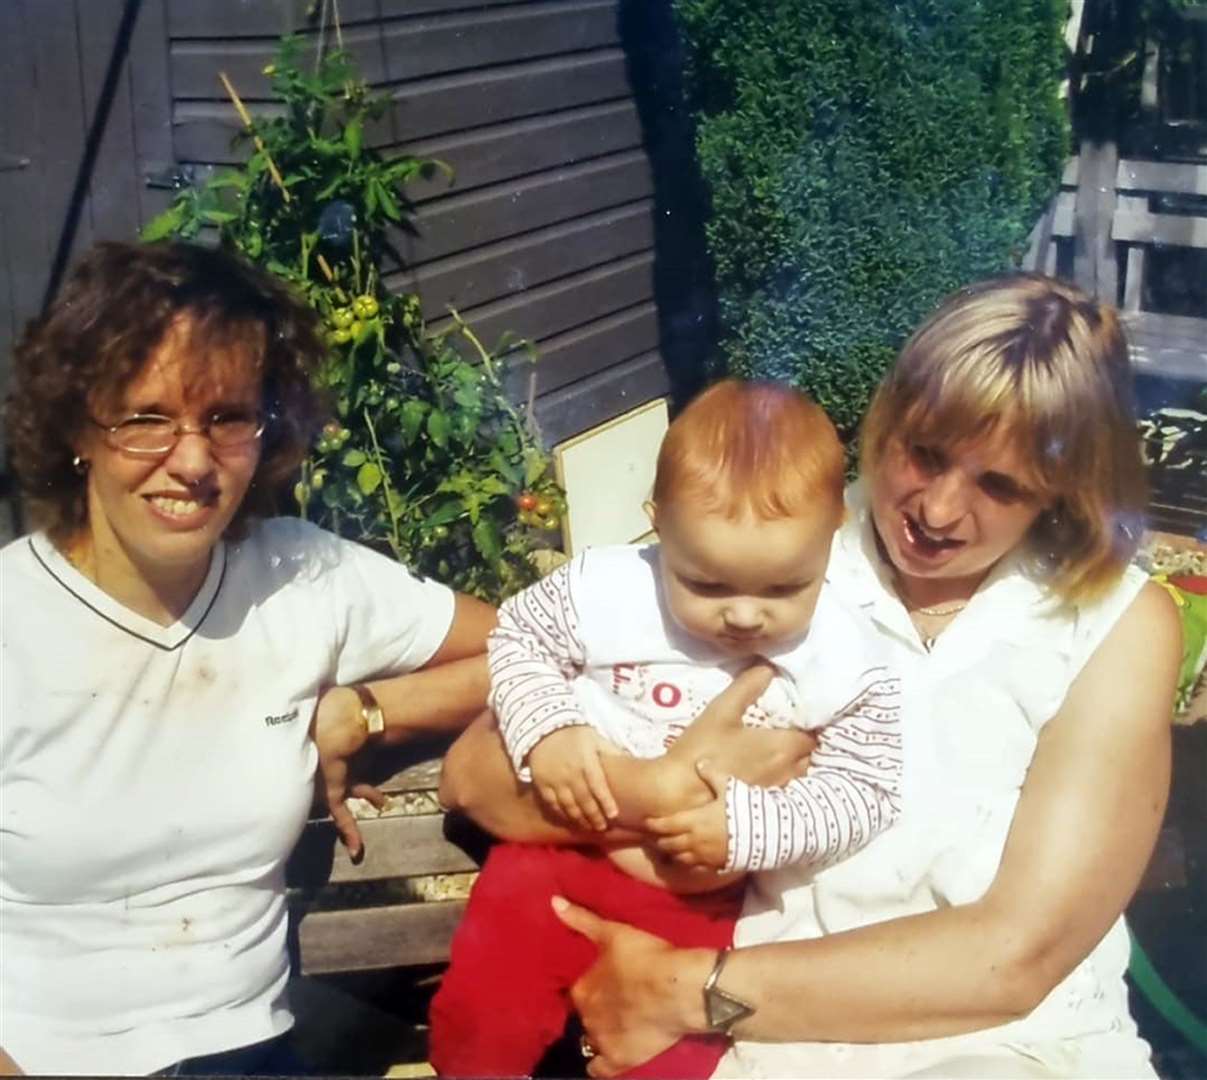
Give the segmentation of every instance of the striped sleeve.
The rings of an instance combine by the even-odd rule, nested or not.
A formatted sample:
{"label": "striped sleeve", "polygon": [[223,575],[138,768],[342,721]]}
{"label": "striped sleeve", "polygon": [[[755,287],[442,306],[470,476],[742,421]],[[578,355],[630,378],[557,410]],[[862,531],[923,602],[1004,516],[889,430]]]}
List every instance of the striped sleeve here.
{"label": "striped sleeve", "polygon": [[573,563],[567,564],[504,603],[500,608],[497,627],[488,638],[488,661],[491,678],[490,704],[498,719],[500,731],[517,774],[524,783],[532,781],[525,759],[539,741],[560,728],[588,723],[577,702],[570,681],[580,671],[585,658],[570,586]]}
{"label": "striped sleeve", "polygon": [[900,680],[883,668],[873,670],[860,693],[826,725],[815,732],[819,740],[805,775],[780,788],[755,787],[731,777],[725,794],[728,834],[728,858],[725,870],[755,871],[772,869],[798,862],[831,862],[854,853],[891,824],[899,814],[902,766]]}

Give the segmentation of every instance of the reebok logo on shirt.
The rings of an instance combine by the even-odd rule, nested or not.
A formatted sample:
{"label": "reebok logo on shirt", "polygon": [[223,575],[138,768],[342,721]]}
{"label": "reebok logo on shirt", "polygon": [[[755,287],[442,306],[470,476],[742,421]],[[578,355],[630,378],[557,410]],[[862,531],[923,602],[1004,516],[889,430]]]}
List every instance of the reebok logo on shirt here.
{"label": "reebok logo on shirt", "polygon": [[288,723],[296,719],[299,714],[299,710],[295,707],[288,712],[280,715],[271,715],[264,717],[265,726],[275,726]]}

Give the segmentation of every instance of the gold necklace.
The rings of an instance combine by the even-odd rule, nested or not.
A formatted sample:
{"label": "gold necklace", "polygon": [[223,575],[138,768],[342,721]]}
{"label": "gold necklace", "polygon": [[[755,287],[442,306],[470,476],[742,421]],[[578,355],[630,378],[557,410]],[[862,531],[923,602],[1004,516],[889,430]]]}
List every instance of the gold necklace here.
{"label": "gold necklace", "polygon": [[954,601],[947,604],[938,604],[931,606],[913,606],[906,600],[905,605],[909,612],[934,617],[944,617],[956,614],[968,606],[970,601],[966,600]]}

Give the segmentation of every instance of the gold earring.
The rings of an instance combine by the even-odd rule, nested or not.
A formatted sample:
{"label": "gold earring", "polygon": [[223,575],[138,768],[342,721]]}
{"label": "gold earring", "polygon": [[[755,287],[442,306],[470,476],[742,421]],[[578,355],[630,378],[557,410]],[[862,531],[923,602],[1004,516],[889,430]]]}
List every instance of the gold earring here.
{"label": "gold earring", "polygon": [[74,470],[78,475],[83,476],[87,474],[89,467],[89,461],[77,454],[73,456],[72,463]]}

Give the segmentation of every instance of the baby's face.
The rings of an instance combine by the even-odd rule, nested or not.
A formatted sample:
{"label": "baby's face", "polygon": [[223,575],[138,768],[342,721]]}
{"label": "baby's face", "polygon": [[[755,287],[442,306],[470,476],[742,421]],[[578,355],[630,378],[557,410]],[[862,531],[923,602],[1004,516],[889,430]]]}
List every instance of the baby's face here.
{"label": "baby's face", "polygon": [[802,638],[808,630],[823,581],[833,535],[841,519],[841,503],[821,499],[816,509],[799,516],[764,521],[749,515],[733,520],[681,504],[660,505],[653,515],[660,542],[660,556],[666,601],[673,619],[691,636],[711,643],[735,657],[753,656]]}

